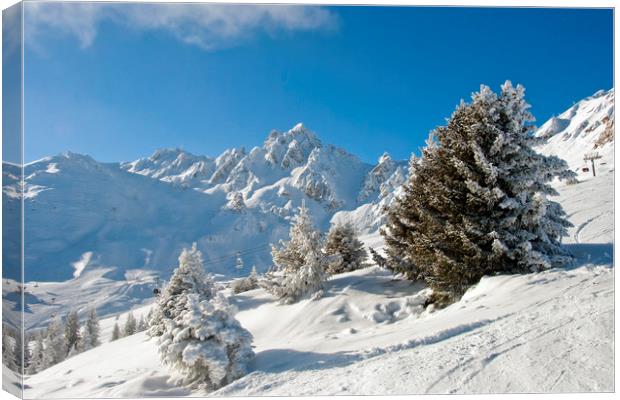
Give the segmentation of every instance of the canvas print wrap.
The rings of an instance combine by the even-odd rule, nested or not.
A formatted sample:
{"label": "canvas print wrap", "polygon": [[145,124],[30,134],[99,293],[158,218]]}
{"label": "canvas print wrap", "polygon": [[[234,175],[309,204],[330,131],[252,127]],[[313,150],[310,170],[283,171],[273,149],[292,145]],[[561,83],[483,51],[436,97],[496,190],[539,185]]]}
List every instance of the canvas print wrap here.
{"label": "canvas print wrap", "polygon": [[21,2],[3,11],[2,316],[2,387],[13,396],[30,399],[101,398],[614,392],[614,186],[615,94],[613,86],[613,9],[291,5],[280,4],[45,2]]}

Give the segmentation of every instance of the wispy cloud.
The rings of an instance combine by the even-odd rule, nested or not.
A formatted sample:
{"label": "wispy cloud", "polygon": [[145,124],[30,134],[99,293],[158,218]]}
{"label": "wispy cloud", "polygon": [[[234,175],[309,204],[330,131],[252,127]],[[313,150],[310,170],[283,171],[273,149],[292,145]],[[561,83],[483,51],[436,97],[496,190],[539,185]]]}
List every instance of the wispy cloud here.
{"label": "wispy cloud", "polygon": [[135,30],[147,31],[164,30],[182,42],[200,47],[205,50],[211,50],[236,44],[259,32],[274,34],[282,32],[329,30],[337,29],[338,19],[334,13],[325,8],[314,6],[274,5],[181,4],[143,3],[124,4],[120,3],[83,3],[63,2],[59,3],[29,2],[25,4],[25,35],[26,45],[37,47],[43,35],[54,33],[75,37],[82,48],[90,47],[96,39],[99,27],[103,21],[111,21]]}

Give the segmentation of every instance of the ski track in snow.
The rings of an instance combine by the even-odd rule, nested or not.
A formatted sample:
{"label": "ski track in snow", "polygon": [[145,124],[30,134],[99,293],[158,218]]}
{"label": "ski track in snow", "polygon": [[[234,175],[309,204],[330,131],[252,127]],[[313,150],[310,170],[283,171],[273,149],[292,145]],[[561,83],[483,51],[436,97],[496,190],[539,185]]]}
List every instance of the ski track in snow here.
{"label": "ski track in snow", "polygon": [[[255,372],[219,391],[217,395],[277,395],[344,394],[494,393],[532,391],[608,391],[613,389],[613,361],[609,353],[613,337],[613,286],[609,280],[610,271],[605,271],[593,281],[589,278],[579,279],[577,274],[571,278],[580,280],[563,290],[555,298],[542,300],[518,311],[493,320],[484,320],[468,325],[459,326],[433,336],[412,341],[410,346],[387,347],[372,357],[343,366],[336,363],[330,367],[309,367],[302,371],[291,371],[283,373]],[[582,304],[576,300],[579,296],[603,299],[606,306],[593,302]],[[592,329],[598,335],[587,334]]]}

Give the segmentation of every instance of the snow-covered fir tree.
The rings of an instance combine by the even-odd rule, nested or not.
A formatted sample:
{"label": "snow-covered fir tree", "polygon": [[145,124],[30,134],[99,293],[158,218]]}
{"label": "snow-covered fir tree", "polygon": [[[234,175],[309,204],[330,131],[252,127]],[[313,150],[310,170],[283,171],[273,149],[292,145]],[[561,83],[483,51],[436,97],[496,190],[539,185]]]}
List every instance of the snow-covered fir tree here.
{"label": "snow-covered fir tree", "polygon": [[385,238],[388,267],[414,280],[423,278],[435,291],[436,297],[447,303],[458,298],[484,275],[500,273],[523,273],[563,265],[569,258],[559,245],[569,223],[558,203],[548,201],[547,196],[557,194],[549,184],[555,178],[570,178],[572,174],[561,159],[537,154],[532,148],[539,140],[532,135],[531,117],[522,86],[513,87],[508,81],[499,96],[483,85],[472,97],[472,103],[460,103],[446,126],[435,129],[420,159],[411,157],[409,178],[402,195],[389,207],[386,227],[381,231]]}
{"label": "snow-covered fir tree", "polygon": [[121,332],[119,326],[117,322],[115,322],[113,329],[111,340],[112,342],[121,338]]}
{"label": "snow-covered fir tree", "polygon": [[385,258],[377,252],[374,248],[370,247],[369,249],[371,256],[372,260],[374,261],[376,265],[382,268],[386,268],[387,264],[387,262]]}
{"label": "snow-covered fir tree", "polygon": [[143,315],[142,314],[137,325],[137,332],[142,332],[148,329],[148,325]]}
{"label": "snow-covered fir tree", "polygon": [[52,317],[45,334],[44,346],[45,348],[44,357],[48,366],[56,364],[64,360],[68,353],[68,348],[63,329],[58,317]]}
{"label": "snow-covered fir tree", "polygon": [[3,364],[11,370],[16,371],[18,366],[15,363],[14,345],[15,339],[11,336],[9,332],[9,328],[5,325],[3,325],[2,334],[2,356]]}
{"label": "snow-covered fir tree", "polygon": [[66,353],[75,353],[78,349],[81,338],[80,339],[80,334],[79,317],[76,311],[69,313],[66,318],[65,323],[64,335],[65,339]]}
{"label": "snow-covered fir tree", "polygon": [[135,334],[137,331],[137,322],[134,315],[133,316],[133,312],[129,312],[127,315],[125,324],[123,330],[123,336],[129,336]]}
{"label": "snow-covered fir tree", "polygon": [[271,252],[274,263],[279,271],[286,273],[295,272],[301,268],[305,263],[305,255],[302,250],[302,244],[310,240],[317,238],[316,231],[312,224],[309,213],[303,202],[297,214],[294,218],[289,232],[289,241],[280,240],[279,246],[273,245]]}
{"label": "snow-covered fir tree", "polygon": [[362,268],[366,266],[367,253],[364,248],[363,243],[359,240],[352,223],[345,223],[343,224],[333,225],[330,229],[327,236],[324,252],[328,257],[332,257],[329,262],[326,273],[330,274],[336,274],[353,271]]}
{"label": "snow-covered fir tree", "polygon": [[24,368],[28,367],[30,363],[30,357],[31,355],[29,349],[27,349],[29,340],[28,337],[23,337],[21,333],[21,329],[15,330],[15,336],[13,352],[14,360],[18,372],[24,374]]}
{"label": "snow-covered fir tree", "polygon": [[236,294],[244,292],[255,289],[259,287],[258,282],[258,275],[256,271],[256,267],[254,265],[250,273],[247,277],[237,279],[231,283],[231,287]]}
{"label": "snow-covered fir tree", "polygon": [[247,364],[254,356],[251,346],[252,338],[251,334],[241,326],[234,316],[235,311],[221,292],[219,294],[211,276],[204,272],[202,255],[194,243],[193,248],[184,250],[179,258],[179,267],[175,270],[171,279],[158,300],[157,307],[161,308],[162,322],[164,326],[163,333],[159,338],[159,353],[163,363],[171,367],[179,376],[182,383],[192,387],[203,388],[210,391],[227,384],[247,373]]}
{"label": "snow-covered fir tree", "polygon": [[272,246],[272,257],[279,273],[266,288],[284,303],[292,303],[307,295],[320,295],[326,276],[325,270],[327,265],[327,258],[322,251],[322,241],[321,233],[314,228],[307,209],[303,203],[294,219],[290,231],[288,241],[280,241],[279,246]]}
{"label": "snow-covered fir tree", "polygon": [[157,298],[152,317],[150,321],[149,336],[160,336],[167,329],[166,321],[174,318],[180,311],[186,309],[184,293],[197,293],[203,297],[208,299],[214,296],[216,290],[213,278],[204,271],[202,254],[194,244],[191,249],[184,249],[179,258],[179,266],[175,269],[171,278],[167,285],[163,288],[162,292]]}
{"label": "snow-covered fir tree", "polygon": [[35,343],[33,349],[32,348],[31,362],[27,370],[28,374],[34,374],[48,367],[50,365],[45,365],[44,350],[45,352],[44,346],[43,339],[42,335],[38,334],[34,341]]}
{"label": "snow-covered fir tree", "polygon": [[84,331],[83,340],[85,349],[91,349],[100,345],[100,327],[98,317],[95,309],[93,308],[89,313],[89,314],[84,327]]}
{"label": "snow-covered fir tree", "polygon": [[234,212],[239,213],[243,213],[246,207],[243,194],[240,192],[234,192],[231,199],[229,203],[229,208]]}

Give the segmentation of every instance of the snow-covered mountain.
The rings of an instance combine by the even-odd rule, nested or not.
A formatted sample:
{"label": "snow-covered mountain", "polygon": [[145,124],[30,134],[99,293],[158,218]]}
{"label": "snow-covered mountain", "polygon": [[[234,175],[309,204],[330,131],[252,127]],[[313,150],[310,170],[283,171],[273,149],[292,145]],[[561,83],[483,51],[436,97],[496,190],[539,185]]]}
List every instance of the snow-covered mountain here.
{"label": "snow-covered mountain", "polygon": [[[553,117],[542,125],[536,132],[537,136],[546,139],[546,143],[538,148],[541,153],[556,155],[566,160],[570,168],[577,173],[580,179],[592,175],[591,163],[583,160],[585,155],[597,154],[602,158],[595,160],[595,167],[597,172],[603,173],[613,170],[614,134],[615,119],[614,114],[614,89],[606,91],[598,91],[593,95],[578,102],[561,114]],[[583,170],[588,167],[588,171]]]}
{"label": "snow-covered mountain", "polygon": [[[324,145],[315,134],[300,123],[287,132],[272,131],[265,140],[262,147],[256,147],[247,153],[244,148],[227,150],[215,159],[191,154],[178,149],[164,149],[156,151],[152,156],[131,162],[121,164],[121,168],[129,172],[151,177],[183,187],[196,189],[208,194],[225,193],[231,198],[230,193],[241,193],[250,204],[267,203],[280,211],[287,205],[291,190],[300,192],[331,210],[354,205],[361,188],[361,181],[368,177],[363,176],[373,167],[364,163],[354,156],[332,145]],[[378,186],[389,177],[379,178]],[[281,197],[283,201],[276,201],[275,197]],[[270,197],[265,203],[265,197]]]}
{"label": "snow-covered mountain", "polygon": [[[299,124],[287,132],[271,131],[262,146],[251,150],[231,149],[215,158],[194,155],[179,149],[161,149],[149,157],[126,163],[100,163],[88,156],[69,153],[42,159],[25,165],[25,242],[27,281],[63,281],[77,278],[84,270],[113,267],[114,279],[122,279],[127,270],[144,269],[159,272],[164,279],[171,270],[181,249],[195,241],[204,252],[211,272],[227,275],[248,273],[233,269],[238,251],[248,269],[253,263],[261,270],[270,266],[269,245],[287,235],[290,218],[302,201],[306,202],[318,226],[326,230],[335,211],[357,208],[359,200],[377,199],[388,194],[404,172],[385,154],[376,167],[365,163],[344,150],[322,142],[313,132]],[[18,168],[5,164],[4,207],[17,207],[19,202]],[[19,234],[10,242],[16,245]]]}

